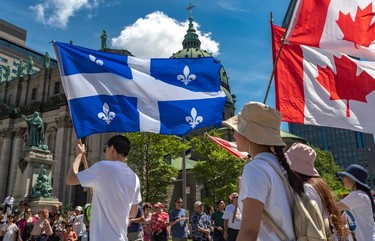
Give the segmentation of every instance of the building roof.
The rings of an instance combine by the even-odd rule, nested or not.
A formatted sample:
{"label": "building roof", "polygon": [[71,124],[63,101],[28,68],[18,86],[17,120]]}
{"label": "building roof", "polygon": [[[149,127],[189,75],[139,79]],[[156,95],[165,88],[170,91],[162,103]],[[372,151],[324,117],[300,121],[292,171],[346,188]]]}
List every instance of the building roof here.
{"label": "building roof", "polygon": [[303,138],[288,132],[280,129],[280,133],[282,138],[284,139],[285,138],[290,139],[294,139],[302,141],[303,143],[307,143],[307,140]]}
{"label": "building roof", "polygon": [[[171,160],[171,165],[180,171],[183,169],[182,164],[182,157],[179,157]],[[186,170],[190,170],[194,168],[196,164],[196,161],[193,160],[186,157]]]}

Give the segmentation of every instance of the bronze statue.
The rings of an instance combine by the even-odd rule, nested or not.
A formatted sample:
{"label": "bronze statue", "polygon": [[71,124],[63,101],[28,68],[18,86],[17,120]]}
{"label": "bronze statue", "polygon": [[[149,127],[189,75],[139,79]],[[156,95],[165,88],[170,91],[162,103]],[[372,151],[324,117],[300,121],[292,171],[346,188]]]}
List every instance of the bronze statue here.
{"label": "bronze statue", "polygon": [[32,58],[33,57],[29,56],[29,61],[27,67],[27,73],[28,75],[32,74],[33,70],[34,63]]}
{"label": "bronze statue", "polygon": [[10,81],[11,77],[11,69],[9,65],[7,65],[4,76],[5,77],[5,81]]}
{"label": "bronze statue", "polygon": [[24,67],[25,67],[22,59],[21,59],[18,65],[17,70],[17,76],[19,77],[23,77],[24,75]]}
{"label": "bronze statue", "polygon": [[46,52],[44,56],[44,61],[43,65],[45,69],[49,68],[50,66],[50,57],[48,52]]}
{"label": "bronze statue", "polygon": [[44,124],[38,112],[34,112],[33,116],[29,118],[28,118],[24,115],[21,116],[24,118],[28,125],[28,146],[34,146],[38,147],[43,146],[44,142]]}
{"label": "bronze statue", "polygon": [[107,47],[107,42],[106,44],[107,39],[107,35],[105,30],[103,30],[103,32],[101,36],[100,35],[101,39],[101,49],[106,49]]}
{"label": "bronze statue", "polygon": [[39,197],[47,198],[52,196],[52,189],[50,181],[47,175],[46,170],[42,165],[40,169],[40,172],[36,181],[36,182],[32,188],[31,194],[31,198],[41,198]]}

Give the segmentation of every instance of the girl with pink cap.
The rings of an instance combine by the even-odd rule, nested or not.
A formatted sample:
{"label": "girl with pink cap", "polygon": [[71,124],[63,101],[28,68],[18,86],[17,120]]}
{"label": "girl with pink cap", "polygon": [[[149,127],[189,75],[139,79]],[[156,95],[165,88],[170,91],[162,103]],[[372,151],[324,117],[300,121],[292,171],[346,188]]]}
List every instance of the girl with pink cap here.
{"label": "girl with pink cap", "polygon": [[[291,169],[297,173],[304,183],[304,189],[309,198],[316,202],[326,223],[332,223],[336,235],[341,239],[338,240],[346,240],[347,234],[345,226],[345,221],[341,214],[341,213],[336,204],[335,198],[327,184],[320,176],[314,165],[316,158],[316,153],[313,148],[301,143],[294,143],[285,154],[286,157],[290,163]],[[327,224],[326,229],[327,236],[333,238],[330,228]]]}

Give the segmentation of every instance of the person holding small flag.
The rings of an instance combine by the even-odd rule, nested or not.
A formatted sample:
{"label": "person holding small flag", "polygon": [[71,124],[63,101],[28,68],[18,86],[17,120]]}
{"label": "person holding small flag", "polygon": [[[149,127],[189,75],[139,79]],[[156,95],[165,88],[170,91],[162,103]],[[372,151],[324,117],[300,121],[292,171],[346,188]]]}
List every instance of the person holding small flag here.
{"label": "person holding small flag", "polygon": [[127,241],[127,230],[129,222],[129,217],[133,218],[137,215],[138,205],[141,201],[140,184],[138,176],[126,165],[126,158],[129,153],[131,144],[128,138],[122,135],[116,135],[109,139],[107,146],[104,150],[106,160],[99,161],[84,171],[78,172],[81,160],[85,154],[85,145],[81,144],[76,145],[77,154],[69,170],[66,180],[67,185],[81,185],[85,187],[93,188],[93,196],[90,225],[90,241]]}

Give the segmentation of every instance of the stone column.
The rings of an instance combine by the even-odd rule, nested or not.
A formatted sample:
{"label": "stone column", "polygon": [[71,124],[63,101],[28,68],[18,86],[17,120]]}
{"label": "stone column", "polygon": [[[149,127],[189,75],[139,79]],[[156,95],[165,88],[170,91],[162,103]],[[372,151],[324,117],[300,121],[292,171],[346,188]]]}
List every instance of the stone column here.
{"label": "stone column", "polygon": [[3,145],[1,150],[0,167],[0,202],[2,202],[5,198],[8,193],[9,195],[9,190],[7,190],[8,178],[9,168],[9,164],[11,155],[12,143],[13,134],[13,130],[9,129],[5,129],[7,130],[3,130],[0,134],[3,139]]}
{"label": "stone column", "polygon": [[23,145],[23,136],[26,130],[26,128],[20,128],[16,129],[14,133],[15,135],[13,142],[12,149],[12,154],[10,162],[11,162],[10,166],[9,175],[9,180],[8,189],[9,193],[13,193],[14,195],[16,177],[19,161],[19,159],[22,153]]}
{"label": "stone column", "polygon": [[56,136],[55,151],[55,159],[57,162],[54,167],[53,176],[52,174],[53,180],[53,193],[58,199],[64,203],[66,203],[69,195],[67,191],[66,179],[66,175],[70,164],[73,160],[70,160],[70,145],[72,138],[72,122],[69,116],[64,116],[56,118],[57,126],[58,128]]}

